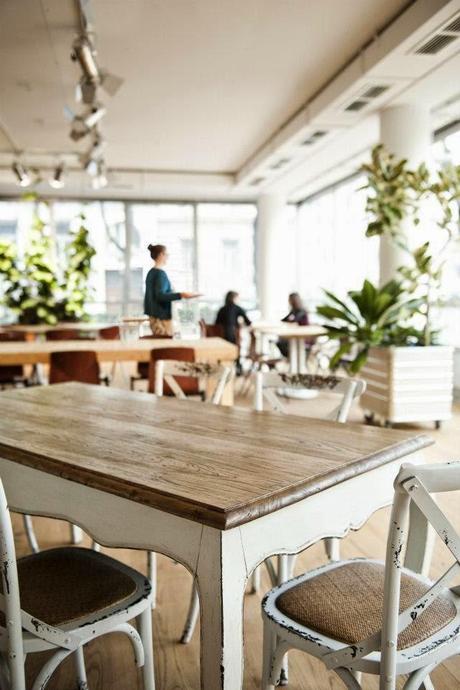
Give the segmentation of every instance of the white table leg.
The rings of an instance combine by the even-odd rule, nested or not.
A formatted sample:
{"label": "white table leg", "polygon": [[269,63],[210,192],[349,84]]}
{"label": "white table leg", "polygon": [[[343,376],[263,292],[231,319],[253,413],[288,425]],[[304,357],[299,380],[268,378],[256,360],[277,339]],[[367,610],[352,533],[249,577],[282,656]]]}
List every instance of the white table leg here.
{"label": "white table leg", "polygon": [[243,679],[243,603],[247,574],[239,528],[223,532],[212,528],[204,527],[196,573],[200,599],[201,627],[201,690],[241,690]]}
{"label": "white table leg", "polygon": [[304,374],[307,370],[306,352],[304,340],[305,339],[295,338],[297,345],[298,367],[298,373]]}
{"label": "white table leg", "polygon": [[298,373],[298,344],[296,338],[288,338],[289,356],[289,365],[290,373],[294,374]]}

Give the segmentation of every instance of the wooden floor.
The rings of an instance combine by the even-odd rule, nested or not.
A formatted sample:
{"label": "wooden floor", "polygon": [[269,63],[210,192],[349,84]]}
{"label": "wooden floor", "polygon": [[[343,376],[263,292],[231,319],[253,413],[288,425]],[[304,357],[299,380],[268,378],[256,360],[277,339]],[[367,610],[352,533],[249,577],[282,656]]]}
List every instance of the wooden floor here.
{"label": "wooden floor", "polygon": [[[164,557],[159,557],[158,605],[154,615],[154,626],[157,690],[199,690],[199,631],[197,628],[191,645],[184,646],[177,643],[185,616],[192,581],[185,569]],[[135,667],[129,642],[117,635],[110,635],[89,645],[86,652],[87,667],[90,690],[134,690],[142,688],[142,681]],[[260,595],[247,595],[245,606],[245,690],[255,690],[260,687],[261,637]],[[388,509],[376,514],[362,529],[343,540],[342,552],[344,556],[364,556],[383,558],[388,518]],[[334,675],[326,672],[320,663],[302,654],[294,652],[290,654],[290,690],[338,690],[344,687]],[[460,459],[460,406],[456,407],[454,418],[439,431],[430,430],[437,444],[428,452],[431,461]],[[34,520],[41,548],[48,548],[69,543],[69,529],[66,523],[38,518]],[[460,690],[460,657],[443,664],[432,676],[437,690]],[[74,690],[76,686],[72,663],[68,659],[57,671],[48,686],[49,690]],[[316,544],[298,559],[297,568],[299,572],[325,562],[322,544]],[[146,554],[137,551],[111,550],[110,554],[145,572]],[[440,500],[454,524],[460,529],[460,514],[457,496]],[[28,552],[21,519],[15,515],[14,523],[18,554],[22,555]],[[318,415],[317,401],[291,403],[291,409],[298,414]],[[438,572],[450,559],[444,545],[437,544],[432,573]],[[27,661],[28,682],[31,684],[40,661],[40,655],[36,655]],[[364,688],[377,689],[376,678],[364,677]],[[361,413],[357,407],[352,416],[352,421],[360,421]],[[237,398],[236,404],[248,405],[250,401]],[[268,589],[267,575],[263,572],[263,586]]]}

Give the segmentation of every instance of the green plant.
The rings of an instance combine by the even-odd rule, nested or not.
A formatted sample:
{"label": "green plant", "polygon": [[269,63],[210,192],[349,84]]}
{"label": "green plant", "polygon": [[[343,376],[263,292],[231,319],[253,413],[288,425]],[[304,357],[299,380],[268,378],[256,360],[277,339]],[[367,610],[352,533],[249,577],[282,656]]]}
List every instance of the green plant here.
{"label": "green plant", "polygon": [[88,279],[91,268],[91,261],[95,251],[89,241],[88,231],[84,225],[84,216],[80,217],[81,221],[80,226],[73,234],[65,250],[65,262],[57,261],[55,243],[49,228],[40,215],[39,206],[36,199],[36,206],[24,253],[21,258],[14,243],[0,241],[0,277],[2,281],[2,289],[1,302],[13,313],[17,315],[18,322],[24,324],[36,324],[43,323],[52,325],[60,321],[80,319],[86,318],[85,305],[89,297]]}
{"label": "green plant", "polygon": [[360,291],[349,291],[345,300],[340,299],[332,293],[325,290],[327,302],[317,308],[317,313],[326,320],[325,327],[330,338],[338,340],[339,346],[330,363],[331,370],[337,369],[346,354],[351,356],[347,367],[351,374],[357,373],[366,362],[369,348],[374,346],[403,345],[420,345],[424,334],[411,323],[420,308],[420,300],[415,298],[407,299],[407,294],[400,282],[394,280],[379,288],[366,279]]}
{"label": "green plant", "polygon": [[[460,200],[460,166],[447,165],[432,175],[424,163],[412,170],[405,159],[399,160],[380,145],[373,148],[371,162],[361,167],[367,175],[367,183],[365,187],[368,191],[366,209],[371,218],[366,231],[367,236],[389,236],[407,255],[407,262],[398,269],[399,276],[406,291],[421,298],[420,310],[424,317],[424,333],[423,344],[430,345],[434,341],[431,314],[433,305],[439,302],[443,270],[449,246],[458,233],[458,222],[454,214],[454,204]],[[428,201],[438,209],[437,227],[443,232],[443,239],[436,237],[412,247],[413,229],[420,225],[421,212]],[[436,248],[436,239],[441,246]]]}

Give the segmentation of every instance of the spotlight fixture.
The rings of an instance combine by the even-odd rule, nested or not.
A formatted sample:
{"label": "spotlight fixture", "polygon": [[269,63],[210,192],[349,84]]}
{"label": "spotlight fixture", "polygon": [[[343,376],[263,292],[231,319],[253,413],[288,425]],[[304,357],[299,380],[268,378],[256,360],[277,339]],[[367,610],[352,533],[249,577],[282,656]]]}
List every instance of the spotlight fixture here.
{"label": "spotlight fixture", "polygon": [[50,186],[55,189],[60,189],[65,186],[64,173],[64,164],[61,162],[56,166],[53,177],[49,181]]}
{"label": "spotlight fixture", "polygon": [[18,185],[22,187],[28,187],[32,184],[32,180],[26,168],[19,162],[17,161],[12,164],[12,170],[16,176]]}
{"label": "spotlight fixture", "polygon": [[96,54],[93,45],[87,36],[79,36],[73,43],[71,58],[74,61],[78,61],[85,77],[88,81],[97,84],[100,82],[100,75],[98,66],[96,60]]}
{"label": "spotlight fixture", "polygon": [[99,103],[95,103],[91,108],[87,115],[83,117],[83,121],[88,129],[92,129],[95,125],[99,123],[106,113],[106,108]]}
{"label": "spotlight fixture", "polygon": [[97,190],[106,187],[108,183],[107,176],[105,161],[101,160],[96,163],[97,169],[97,174],[93,177],[92,181],[92,185],[93,189]]}

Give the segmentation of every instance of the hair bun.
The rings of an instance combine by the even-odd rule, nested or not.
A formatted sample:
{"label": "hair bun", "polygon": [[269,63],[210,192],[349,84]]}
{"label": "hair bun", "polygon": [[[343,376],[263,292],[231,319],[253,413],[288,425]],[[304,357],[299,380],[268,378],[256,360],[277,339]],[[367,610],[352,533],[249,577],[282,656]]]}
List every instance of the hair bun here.
{"label": "hair bun", "polygon": [[152,250],[153,249],[153,245],[151,244],[149,244],[147,248],[148,250]]}

